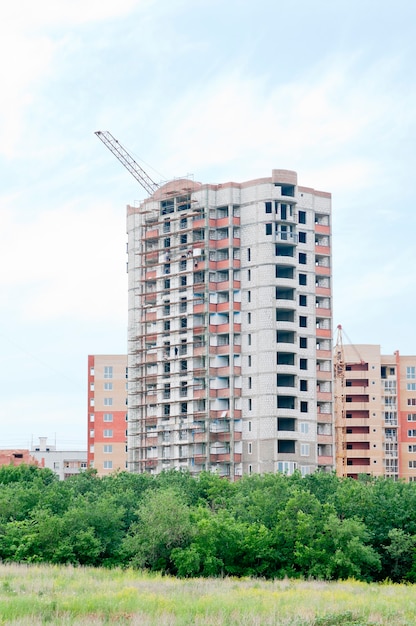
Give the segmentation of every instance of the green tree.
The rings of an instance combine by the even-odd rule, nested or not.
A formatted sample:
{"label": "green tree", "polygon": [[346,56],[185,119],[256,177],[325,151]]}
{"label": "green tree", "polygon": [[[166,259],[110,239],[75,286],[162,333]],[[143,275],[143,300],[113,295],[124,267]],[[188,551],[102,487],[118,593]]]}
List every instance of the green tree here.
{"label": "green tree", "polygon": [[176,489],[170,487],[154,491],[149,491],[144,494],[137,511],[138,521],[132,524],[131,528],[123,543],[123,555],[134,567],[166,571],[171,571],[171,553],[174,548],[188,545],[192,536],[192,528],[190,514],[190,510],[183,497]]}

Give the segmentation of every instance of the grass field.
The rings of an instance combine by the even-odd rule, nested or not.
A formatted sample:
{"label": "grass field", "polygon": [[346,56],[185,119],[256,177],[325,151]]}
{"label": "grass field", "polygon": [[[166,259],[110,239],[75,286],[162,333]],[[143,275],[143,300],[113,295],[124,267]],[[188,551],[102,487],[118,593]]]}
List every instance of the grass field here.
{"label": "grass field", "polygon": [[138,624],[142,626],[232,626],[281,626],[373,626],[378,625],[399,626],[414,626],[416,622],[416,586],[383,584],[364,584],[351,581],[335,583],[293,581],[289,580],[271,582],[254,580],[220,579],[195,579],[183,580],[129,571],[51,566],[0,564],[0,624],[30,625],[43,624]]}

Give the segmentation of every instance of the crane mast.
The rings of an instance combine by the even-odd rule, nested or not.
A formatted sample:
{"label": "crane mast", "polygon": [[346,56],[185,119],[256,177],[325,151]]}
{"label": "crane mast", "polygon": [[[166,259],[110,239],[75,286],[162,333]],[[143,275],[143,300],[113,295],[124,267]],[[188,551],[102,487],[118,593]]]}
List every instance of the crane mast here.
{"label": "crane mast", "polygon": [[147,192],[151,196],[159,187],[141,167],[137,163],[122,145],[107,131],[96,131],[95,133],[97,136],[133,176]]}
{"label": "crane mast", "polygon": [[347,472],[346,463],[346,425],[345,402],[345,371],[346,371],[342,333],[342,325],[337,325],[337,337],[334,358],[334,372],[335,394],[335,432],[336,436],[335,440],[336,450],[336,472],[338,476],[346,476]]}

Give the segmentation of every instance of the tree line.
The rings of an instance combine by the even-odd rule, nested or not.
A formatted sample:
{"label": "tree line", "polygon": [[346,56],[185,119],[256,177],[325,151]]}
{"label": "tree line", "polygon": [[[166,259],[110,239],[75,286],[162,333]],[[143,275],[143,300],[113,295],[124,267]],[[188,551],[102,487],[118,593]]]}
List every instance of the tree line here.
{"label": "tree line", "polygon": [[315,473],[308,476],[273,474],[247,476],[232,484],[213,473],[203,473],[194,478],[186,472],[170,471],[156,476],[120,472],[100,478],[92,469],[61,482],[50,470],[22,465],[0,468],[0,559],[5,562],[38,562],[111,567],[130,567],[164,572],[181,577],[244,576],[271,578],[311,578],[329,580],[352,578],[367,581],[386,580],[416,582],[416,484],[364,477],[357,480],[337,477],[333,474]]}

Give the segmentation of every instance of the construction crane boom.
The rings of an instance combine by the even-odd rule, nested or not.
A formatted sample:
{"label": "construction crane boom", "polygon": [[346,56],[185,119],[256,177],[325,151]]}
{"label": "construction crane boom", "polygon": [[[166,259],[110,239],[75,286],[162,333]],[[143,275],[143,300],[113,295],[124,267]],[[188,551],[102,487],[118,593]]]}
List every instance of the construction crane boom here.
{"label": "construction crane boom", "polygon": [[147,192],[151,196],[159,187],[141,167],[137,163],[122,145],[107,131],[96,131],[95,133],[97,136],[116,157],[133,176]]}

